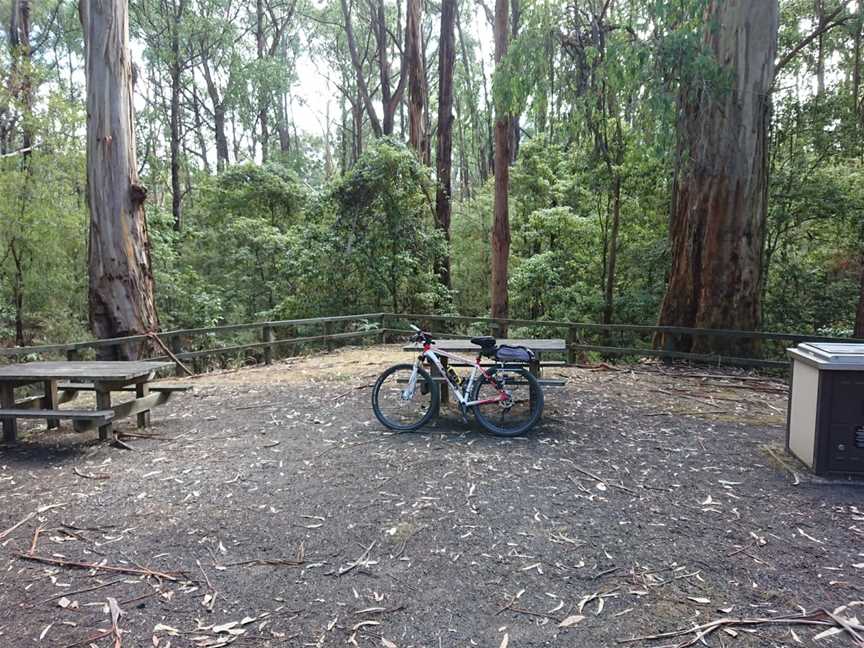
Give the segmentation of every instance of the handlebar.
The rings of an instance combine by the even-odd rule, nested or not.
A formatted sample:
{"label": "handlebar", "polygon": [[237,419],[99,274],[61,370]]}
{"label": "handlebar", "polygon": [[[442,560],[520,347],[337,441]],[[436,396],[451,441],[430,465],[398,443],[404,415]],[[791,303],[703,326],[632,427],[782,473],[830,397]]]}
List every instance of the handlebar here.
{"label": "handlebar", "polygon": [[426,343],[430,344],[434,342],[432,336],[428,333],[423,331],[419,328],[413,324],[409,327],[416,332],[411,338],[411,342]]}

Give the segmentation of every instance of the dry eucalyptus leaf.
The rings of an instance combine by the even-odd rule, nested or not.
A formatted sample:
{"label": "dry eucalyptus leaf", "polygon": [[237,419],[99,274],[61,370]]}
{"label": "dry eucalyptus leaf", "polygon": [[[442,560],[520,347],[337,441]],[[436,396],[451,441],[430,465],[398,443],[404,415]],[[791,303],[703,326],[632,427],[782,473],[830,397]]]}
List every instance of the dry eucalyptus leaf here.
{"label": "dry eucalyptus leaf", "polygon": [[582,615],[571,615],[559,623],[559,627],[563,627],[563,628],[575,626],[580,622],[586,618]]}

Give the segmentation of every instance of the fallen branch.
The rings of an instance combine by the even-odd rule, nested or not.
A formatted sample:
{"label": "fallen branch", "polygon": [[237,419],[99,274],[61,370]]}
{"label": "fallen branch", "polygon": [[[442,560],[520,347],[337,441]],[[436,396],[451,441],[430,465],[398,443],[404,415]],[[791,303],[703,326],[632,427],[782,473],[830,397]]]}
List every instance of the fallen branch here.
{"label": "fallen branch", "polygon": [[33,536],[29,552],[27,552],[31,555],[35,553],[38,540],[39,536],[44,530],[44,526],[40,526],[36,528]]}
{"label": "fallen branch", "polygon": [[374,387],[374,383],[369,383],[371,384],[366,384],[353,387],[347,391],[336,396],[331,399],[332,401],[336,401],[350,394],[355,391],[362,389]]}
{"label": "fallen branch", "polygon": [[110,479],[110,475],[104,474],[85,473],[81,471],[76,467],[73,468],[73,473],[78,476],[86,479],[105,480]]}
{"label": "fallen branch", "polygon": [[223,567],[253,565],[288,566],[301,566],[305,564],[305,548],[302,542],[298,549],[297,557],[293,559],[271,559],[259,558],[222,564]]}
{"label": "fallen branch", "polygon": [[809,614],[784,617],[746,618],[732,618],[726,617],[707,623],[690,628],[651,635],[645,635],[628,639],[617,639],[618,644],[626,644],[685,636],[694,633],[695,637],[678,644],[675,648],[686,648],[700,642],[706,637],[721,628],[737,626],[774,625],[801,625],[832,626],[841,628],[852,636],[860,648],[864,648],[864,644],[857,632],[864,631],[864,626],[850,622],[848,619],[841,619],[822,608]]}
{"label": "fallen branch", "polygon": [[28,514],[21,520],[11,527],[0,533],[0,542],[10,534],[37,515],[45,512],[54,508],[65,506],[65,504],[54,504],[40,507],[35,511]]}
{"label": "fallen branch", "polygon": [[155,332],[147,332],[147,337],[156,342],[162,349],[188,376],[193,377],[194,373],[168,348]]}
{"label": "fallen branch", "polygon": [[73,595],[90,592],[124,582],[126,578],[119,578],[121,579],[114,580],[107,583],[103,583],[92,587],[61,593],[40,601],[39,604],[43,604],[63,597],[70,597]]}
{"label": "fallen branch", "polygon": [[4,539],[22,525],[26,523],[36,515],[36,512],[31,512],[16,524],[1,533],[0,534],[0,540]]}
{"label": "fallen branch", "polygon": [[64,567],[82,569],[89,569],[94,570],[162,578],[166,580],[177,582],[180,578],[178,575],[165,573],[143,568],[136,568],[70,561],[56,558],[41,556],[29,553],[16,552],[14,555],[21,559]]}
{"label": "fallen branch", "polygon": [[368,556],[371,551],[374,547],[376,543],[374,540],[358,559],[351,563],[346,567],[340,569],[337,576],[342,576],[348,573],[363,563]]}
{"label": "fallen branch", "polygon": [[198,559],[196,562],[205,579],[206,582],[211,592],[207,601],[205,608],[208,612],[212,612],[214,608],[216,598],[218,593],[209,578],[209,577]]}

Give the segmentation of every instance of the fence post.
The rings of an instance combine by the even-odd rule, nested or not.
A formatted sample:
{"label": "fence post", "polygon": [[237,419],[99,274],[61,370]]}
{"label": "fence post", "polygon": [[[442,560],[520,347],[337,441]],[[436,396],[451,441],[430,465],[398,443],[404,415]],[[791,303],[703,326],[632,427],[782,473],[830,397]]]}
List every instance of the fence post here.
{"label": "fence post", "polygon": [[[674,338],[673,334],[669,333],[665,333],[663,338],[664,342],[663,347],[664,352],[673,352],[675,347],[674,344]],[[671,365],[673,362],[673,358],[668,355],[663,355],[663,361],[664,365]]]}
{"label": "fence post", "polygon": [[272,343],[275,339],[273,327],[269,325],[264,325],[262,328],[262,341],[268,344],[264,348],[264,359],[265,365],[271,365],[273,360],[273,347]]}
{"label": "fence post", "polygon": [[387,341],[387,328],[388,320],[386,314],[382,313],[380,317],[381,337],[381,343],[386,345]]}
{"label": "fence post", "polygon": [[[170,347],[173,354],[179,358],[181,353],[183,353],[182,342],[180,334],[171,338]],[[186,376],[186,373],[178,363],[175,368],[175,376],[179,377]],[[193,360],[193,368],[194,366],[194,358]]]}
{"label": "fence post", "polygon": [[333,334],[333,321],[324,321],[324,330],[325,336],[327,336],[325,340],[326,348],[328,352],[333,350],[334,346],[333,340],[329,337]]}
{"label": "fence post", "polygon": [[568,327],[567,340],[567,363],[572,365],[576,363],[576,351],[574,347],[578,338],[577,328],[573,326]]}

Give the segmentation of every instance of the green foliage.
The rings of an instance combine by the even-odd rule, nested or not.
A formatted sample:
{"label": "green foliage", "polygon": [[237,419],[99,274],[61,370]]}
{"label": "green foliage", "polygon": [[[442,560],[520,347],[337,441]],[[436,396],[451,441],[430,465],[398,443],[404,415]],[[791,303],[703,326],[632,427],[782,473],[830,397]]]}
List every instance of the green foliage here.
{"label": "green foliage", "polygon": [[[338,1],[289,5],[271,4],[263,19],[267,53],[257,53],[255,5],[216,0],[195,0],[175,22],[170,5],[144,0],[129,8],[138,81],[136,88],[138,158],[150,196],[147,207],[160,318],[166,328],[380,310],[488,313],[492,216],[491,119],[496,109],[519,115],[521,145],[510,175],[510,315],[519,318],[601,320],[613,247],[617,255],[610,302],[614,322],[655,322],[670,263],[667,226],[678,146],[676,126],[684,87],[719,96],[729,90],[730,77],[708,51],[703,23],[708,0],[584,2],[573,8],[548,0],[523,0],[518,31],[503,62],[493,71],[490,45],[475,27],[479,4],[461,1],[455,70],[454,195],[450,250],[453,292],[446,295],[433,271],[448,245],[434,226],[434,177],[400,142],[372,139],[366,114],[357,133],[352,107],[361,104]],[[863,17],[858,11],[792,57],[774,85],[762,304],[765,329],[847,332],[852,328],[864,246],[864,130],[853,46]],[[0,340],[14,341],[16,319],[23,319],[25,343],[85,337],[87,306],[83,85],[80,70],[82,41],[75,3],[33,4],[33,42],[40,44],[30,60],[8,47],[6,29],[0,33],[0,127],[0,154],[20,148],[25,126],[38,144],[30,156],[0,156]],[[309,64],[316,66],[336,96],[316,133],[294,128],[289,114],[303,104],[291,94]],[[176,63],[181,69],[180,160],[183,228],[176,232],[171,212],[169,73]],[[778,60],[794,50],[817,24],[812,0],[782,0]],[[370,4],[351,3],[357,42],[369,50],[361,63],[378,109],[380,90]],[[223,109],[231,164],[215,174],[215,101]],[[429,53],[436,47],[439,6],[426,4],[421,25]],[[34,85],[34,111],[29,111],[12,73],[16,66]],[[268,117],[270,164],[261,165],[261,103]],[[397,5],[386,0],[386,27],[397,35]],[[613,243],[612,222],[616,197],[620,200],[620,229]],[[824,92],[815,95],[819,60],[826,66]],[[394,87],[400,63],[392,47],[390,65]],[[427,97],[434,118],[436,83]],[[287,152],[279,145],[280,126],[289,143]],[[397,114],[396,133],[406,127]],[[824,2],[829,13],[840,4]]]}
{"label": "green foliage", "polygon": [[335,180],[316,196],[290,170],[278,164],[233,166],[215,178],[205,179],[194,207],[188,210],[184,233],[174,232],[170,215],[159,211],[150,218],[163,326],[182,327],[388,309],[430,310],[444,299],[433,274],[434,259],[444,251],[443,241],[432,225],[427,194],[431,187],[427,172],[403,145],[384,140],[369,148],[349,173]]}
{"label": "green foliage", "polygon": [[360,309],[427,310],[447,301],[433,272],[435,259],[444,252],[444,240],[432,225],[431,183],[427,171],[404,145],[385,138],[369,148],[349,172],[328,186],[313,210],[314,229],[310,228],[309,244],[305,249],[314,256],[304,264],[312,280],[307,293],[312,298],[318,297],[320,311],[335,312]]}

